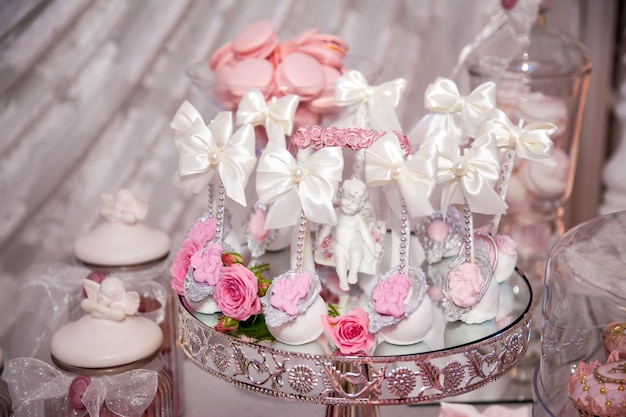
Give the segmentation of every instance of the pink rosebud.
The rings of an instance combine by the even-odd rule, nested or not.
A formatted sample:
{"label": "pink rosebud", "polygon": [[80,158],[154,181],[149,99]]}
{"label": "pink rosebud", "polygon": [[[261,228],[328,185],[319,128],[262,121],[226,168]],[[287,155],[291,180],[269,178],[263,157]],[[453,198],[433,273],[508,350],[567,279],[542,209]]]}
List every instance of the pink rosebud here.
{"label": "pink rosebud", "polygon": [[308,274],[302,273],[298,273],[292,277],[284,278],[273,285],[271,295],[271,305],[277,309],[281,310],[288,314],[293,316],[298,313],[298,302],[306,296],[311,286],[311,278]]}
{"label": "pink rosebud", "polygon": [[243,258],[240,254],[233,252],[226,252],[228,253],[223,253],[221,256],[221,260],[223,264],[227,266],[231,266],[234,264],[242,264],[243,262]]}
{"label": "pink rosebud", "polygon": [[220,318],[215,326],[215,330],[222,333],[230,333],[235,331],[238,329],[239,323],[238,321],[232,318],[225,316],[220,317]]}
{"label": "pink rosebud", "polygon": [[258,279],[251,271],[241,264],[234,264],[231,266],[226,266],[222,268],[222,272],[219,280],[215,288],[214,297],[223,314],[236,320],[243,321],[261,312],[261,305],[258,295]]}
{"label": "pink rosebud", "polygon": [[185,239],[182,243],[173,260],[170,271],[172,277],[171,286],[174,291],[180,295],[183,295],[184,289],[184,280],[190,265],[190,259],[192,255],[201,249],[203,245],[192,239]]}
{"label": "pink rosebud", "polygon": [[470,263],[464,263],[450,276],[448,295],[452,302],[461,307],[472,307],[478,302],[477,297],[479,293],[484,279],[477,265]]}
{"label": "pink rosebud", "polygon": [[401,317],[405,314],[404,301],[408,295],[411,287],[411,282],[409,278],[406,274],[396,274],[380,282],[374,289],[372,293],[372,298],[374,301],[374,308],[379,314],[386,315],[391,315],[397,319]]}
{"label": "pink rosebud", "polygon": [[190,260],[191,267],[194,268],[193,277],[196,282],[203,283],[210,285],[216,285],[219,279],[222,266],[222,246],[217,243],[212,243],[205,248],[193,254]]}
{"label": "pink rosebud", "polygon": [[372,347],[375,337],[368,329],[368,314],[360,307],[356,307],[355,309],[344,315],[336,317],[322,316],[322,322],[327,333],[331,337],[339,351],[345,355],[354,355],[362,352],[367,352]]}

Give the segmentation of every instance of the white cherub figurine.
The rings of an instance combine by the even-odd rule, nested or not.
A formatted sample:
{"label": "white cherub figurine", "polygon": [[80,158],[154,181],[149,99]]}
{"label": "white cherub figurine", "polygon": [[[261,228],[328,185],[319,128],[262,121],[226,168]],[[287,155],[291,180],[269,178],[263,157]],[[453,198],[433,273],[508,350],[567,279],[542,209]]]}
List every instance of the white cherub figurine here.
{"label": "white cherub figurine", "polygon": [[374,209],[370,203],[366,184],[359,179],[353,178],[344,181],[339,191],[340,204],[337,210],[337,226],[325,225],[320,231],[318,238],[318,255],[316,259],[320,264],[335,265],[339,281],[340,288],[345,291],[349,290],[349,285],[357,282],[359,272],[370,274],[376,274],[382,254],[382,241],[385,229],[384,222],[376,220]]}
{"label": "white cherub figurine", "polygon": [[114,277],[108,277],[100,283],[87,279],[83,279],[83,284],[87,297],[81,301],[81,308],[86,312],[90,314],[92,318],[105,319],[120,322],[124,320],[126,316],[133,315],[138,311],[140,301],[138,293],[134,291],[126,291],[125,284],[121,279]]}

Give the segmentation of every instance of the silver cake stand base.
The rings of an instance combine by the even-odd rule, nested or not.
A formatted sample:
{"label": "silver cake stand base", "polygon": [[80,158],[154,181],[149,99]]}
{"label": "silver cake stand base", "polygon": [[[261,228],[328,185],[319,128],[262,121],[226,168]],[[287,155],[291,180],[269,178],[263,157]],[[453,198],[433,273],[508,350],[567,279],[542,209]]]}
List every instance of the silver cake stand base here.
{"label": "silver cake stand base", "polygon": [[198,318],[179,300],[178,313],[178,326],[180,346],[189,359],[198,367],[212,375],[244,389],[274,397],[327,405],[326,417],[378,417],[378,406],[405,405],[434,402],[471,391],[486,385],[508,373],[520,362],[526,353],[531,335],[532,293],[527,279],[519,271],[507,281],[513,289],[515,308],[507,325],[486,336],[454,346],[428,352],[402,355],[353,357],[291,351],[286,347],[278,348],[269,344],[252,343],[218,332],[208,323]]}

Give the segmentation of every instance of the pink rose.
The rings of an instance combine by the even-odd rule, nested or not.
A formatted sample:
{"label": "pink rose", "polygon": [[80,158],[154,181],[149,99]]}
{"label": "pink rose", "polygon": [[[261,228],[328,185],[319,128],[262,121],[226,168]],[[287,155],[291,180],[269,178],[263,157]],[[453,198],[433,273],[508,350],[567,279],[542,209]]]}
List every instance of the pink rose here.
{"label": "pink rose", "polygon": [[195,253],[191,256],[190,263],[191,267],[194,268],[193,277],[196,282],[203,283],[210,285],[216,285],[220,275],[220,271],[222,267],[222,262],[221,257],[223,249],[221,245],[217,243],[212,243],[203,249]]}
{"label": "pink rose", "polygon": [[277,282],[272,286],[271,299],[271,305],[277,309],[281,310],[288,314],[293,316],[298,313],[298,302],[306,296],[311,287],[311,278],[308,274],[302,273],[298,273],[292,277],[284,278]]}
{"label": "pink rose", "polygon": [[355,309],[344,315],[336,317],[322,316],[322,322],[327,332],[334,342],[340,353],[347,355],[356,354],[360,352],[366,352],[372,347],[375,337],[368,329],[368,314],[360,307],[356,307]]}
{"label": "pink rose", "polygon": [[499,251],[504,254],[514,256],[517,252],[517,245],[515,241],[511,237],[507,235],[497,235],[495,241],[496,239],[496,244]]}
{"label": "pink rose", "polygon": [[477,302],[477,297],[479,293],[484,279],[477,265],[470,263],[464,263],[453,273],[448,284],[449,288],[448,293],[449,298],[457,305],[463,307],[473,307]]}
{"label": "pink rose", "polygon": [[265,229],[265,225],[266,215],[264,211],[259,209],[255,209],[251,214],[250,218],[247,225],[248,232],[251,238],[255,241],[260,243],[264,242],[268,235],[269,235],[270,231]]}
{"label": "pink rose", "polygon": [[411,287],[411,282],[409,278],[406,274],[396,274],[380,282],[374,289],[372,293],[372,298],[374,301],[374,308],[377,313],[384,315],[391,315],[397,319],[401,317],[405,314],[404,301],[408,295]]}
{"label": "pink rose", "polygon": [[202,248],[203,244],[191,239],[185,239],[182,243],[173,260],[170,270],[171,276],[172,274],[171,286],[174,291],[180,295],[183,295],[184,289],[184,281],[190,265],[190,260],[191,256]]}
{"label": "pink rose", "polygon": [[190,239],[198,243],[203,246],[208,242],[212,240],[215,236],[216,230],[216,221],[214,218],[210,218],[203,221],[197,221],[191,228],[188,232],[185,239],[186,240]]}
{"label": "pink rose", "polygon": [[214,297],[223,314],[236,320],[243,321],[261,312],[261,304],[258,295],[258,279],[251,271],[241,264],[234,264],[231,266],[226,266],[222,268],[222,272],[219,280],[215,288]]}

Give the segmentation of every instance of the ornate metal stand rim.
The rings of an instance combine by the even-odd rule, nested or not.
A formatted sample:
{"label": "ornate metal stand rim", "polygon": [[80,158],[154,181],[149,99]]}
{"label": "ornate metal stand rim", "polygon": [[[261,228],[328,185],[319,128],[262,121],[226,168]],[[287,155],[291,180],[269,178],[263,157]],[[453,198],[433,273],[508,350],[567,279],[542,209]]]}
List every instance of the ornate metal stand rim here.
{"label": "ornate metal stand rim", "polygon": [[209,374],[241,388],[270,396],[304,402],[337,406],[388,405],[405,405],[435,401],[477,389],[503,376],[519,363],[526,352],[530,338],[532,310],[532,292],[525,276],[518,270],[518,283],[526,286],[529,296],[528,305],[516,320],[493,336],[452,348],[423,353],[400,356],[344,357],[292,352],[247,342],[218,332],[194,317],[180,300],[178,310],[179,343],[187,357],[197,366]]}

